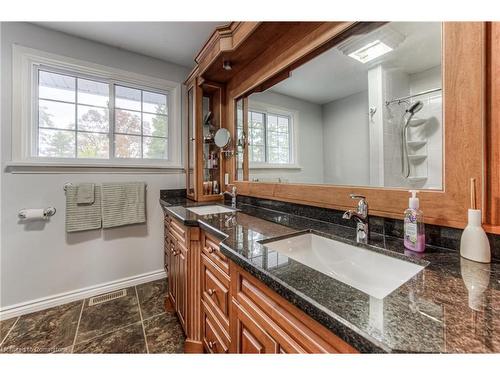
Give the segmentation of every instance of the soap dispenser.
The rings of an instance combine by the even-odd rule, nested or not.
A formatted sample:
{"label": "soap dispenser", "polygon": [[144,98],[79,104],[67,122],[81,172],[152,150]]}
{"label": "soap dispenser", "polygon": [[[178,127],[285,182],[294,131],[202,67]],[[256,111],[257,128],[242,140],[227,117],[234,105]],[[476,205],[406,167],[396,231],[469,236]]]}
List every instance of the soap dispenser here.
{"label": "soap dispenser", "polygon": [[409,207],[404,212],[404,246],[409,250],[417,252],[423,252],[425,249],[425,230],[423,216],[423,212],[419,208],[419,198],[415,195],[419,192],[416,190],[409,190],[412,195],[409,199]]}

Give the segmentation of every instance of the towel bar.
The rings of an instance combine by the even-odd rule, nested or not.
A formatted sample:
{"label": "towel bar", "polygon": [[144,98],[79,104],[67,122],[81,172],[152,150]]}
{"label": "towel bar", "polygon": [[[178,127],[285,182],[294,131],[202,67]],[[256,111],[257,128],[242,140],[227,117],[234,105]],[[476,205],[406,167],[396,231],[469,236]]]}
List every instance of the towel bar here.
{"label": "towel bar", "polygon": [[[68,182],[63,185],[63,190],[66,192],[68,188],[68,187],[72,186],[72,183]],[[148,188],[147,184],[146,183],[145,188],[147,192]]]}

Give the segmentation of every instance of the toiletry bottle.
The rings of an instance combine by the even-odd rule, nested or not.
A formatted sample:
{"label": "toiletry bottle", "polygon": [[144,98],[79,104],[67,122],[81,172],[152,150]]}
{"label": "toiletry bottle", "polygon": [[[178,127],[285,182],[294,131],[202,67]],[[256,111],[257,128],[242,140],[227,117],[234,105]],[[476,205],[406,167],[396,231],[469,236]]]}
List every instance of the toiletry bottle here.
{"label": "toiletry bottle", "polygon": [[417,252],[423,252],[425,249],[425,231],[423,217],[423,212],[419,208],[419,200],[415,195],[419,192],[415,190],[410,190],[412,197],[409,198],[409,208],[404,211],[404,246],[409,250]]}

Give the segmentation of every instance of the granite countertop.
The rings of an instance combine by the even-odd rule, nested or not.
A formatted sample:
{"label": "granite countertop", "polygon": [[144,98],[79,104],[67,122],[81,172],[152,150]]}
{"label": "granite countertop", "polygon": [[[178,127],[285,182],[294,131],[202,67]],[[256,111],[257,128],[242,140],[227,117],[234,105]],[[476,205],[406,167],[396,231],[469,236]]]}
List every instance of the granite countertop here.
{"label": "granite countertop", "polygon": [[[496,261],[490,264],[482,264],[463,259],[456,250],[430,247],[422,254],[404,251],[402,239],[371,233],[370,245],[359,245],[355,243],[355,234],[352,228],[244,204],[238,204],[238,212],[200,216],[186,210],[188,206],[205,205],[182,198],[159,200],[165,210],[188,226],[199,226],[222,239],[221,251],[228,257],[280,295],[315,319],[361,352],[487,353],[500,351],[500,264]],[[382,299],[377,299],[274,251],[268,249],[261,241],[271,238],[288,235],[305,230],[313,230],[325,236],[425,266],[417,275]],[[468,289],[474,288],[474,295]]]}

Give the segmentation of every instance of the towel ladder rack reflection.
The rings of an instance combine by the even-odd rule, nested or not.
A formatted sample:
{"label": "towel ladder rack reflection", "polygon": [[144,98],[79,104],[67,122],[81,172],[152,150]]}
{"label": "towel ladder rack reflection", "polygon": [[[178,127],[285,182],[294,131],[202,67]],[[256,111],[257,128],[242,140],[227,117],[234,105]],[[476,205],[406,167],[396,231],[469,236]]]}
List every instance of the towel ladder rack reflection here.
{"label": "towel ladder rack reflection", "polygon": [[[66,192],[68,188],[68,187],[72,186],[72,183],[68,182],[64,184],[63,187],[64,192]],[[148,190],[148,186],[146,184],[145,187],[146,191]]]}

